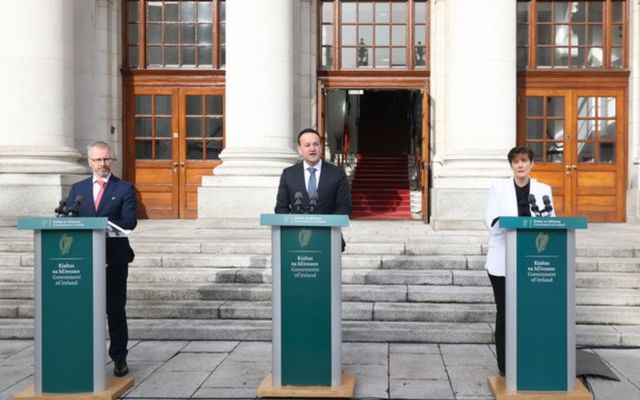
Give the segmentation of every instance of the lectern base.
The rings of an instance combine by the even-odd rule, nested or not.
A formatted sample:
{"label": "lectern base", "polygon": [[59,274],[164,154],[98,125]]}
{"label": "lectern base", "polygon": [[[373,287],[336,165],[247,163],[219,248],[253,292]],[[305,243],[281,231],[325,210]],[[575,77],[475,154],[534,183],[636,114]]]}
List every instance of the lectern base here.
{"label": "lectern base", "polygon": [[12,399],[17,400],[94,400],[113,400],[118,398],[134,385],[134,379],[130,377],[114,377],[107,380],[107,390],[102,392],[87,393],[58,394],[36,393],[33,385],[17,395]]}
{"label": "lectern base", "polygon": [[272,374],[270,373],[262,381],[257,390],[257,397],[273,397],[328,398],[352,398],[355,390],[356,377],[354,373],[347,373],[342,375],[341,385],[336,387],[328,386],[289,386],[275,387],[272,383]]}
{"label": "lectern base", "polygon": [[517,392],[513,391],[508,391],[506,388],[506,381],[504,377],[498,376],[492,376],[488,378],[488,380],[492,391],[497,400],[593,400],[593,396],[584,386],[580,380],[576,379],[575,390],[570,392],[546,392],[524,391]]}

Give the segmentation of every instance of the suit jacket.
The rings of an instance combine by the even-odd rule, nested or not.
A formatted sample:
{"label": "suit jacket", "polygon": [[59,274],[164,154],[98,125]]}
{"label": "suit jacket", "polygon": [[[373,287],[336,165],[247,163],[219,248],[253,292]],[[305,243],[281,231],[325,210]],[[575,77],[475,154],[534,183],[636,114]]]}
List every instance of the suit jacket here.
{"label": "suit jacket", "polygon": [[[323,161],[317,189],[318,197],[317,202],[317,206],[314,211],[315,214],[344,214],[349,215],[352,207],[351,198],[350,187],[344,170],[330,163]],[[309,204],[309,196],[306,189],[304,173],[304,162],[299,163],[284,169],[281,175],[277,196],[277,200],[275,208],[275,213],[291,213],[294,211],[295,198],[295,192],[300,192],[303,196],[302,201],[305,207]]]}
{"label": "suit jacket", "polygon": [[[98,210],[95,211],[93,191],[93,177],[88,178],[72,185],[69,195],[69,199],[75,199],[79,194],[83,199],[78,211],[79,217],[107,217],[109,221],[125,229],[131,230],[137,226],[137,206],[134,186],[112,174],[105,188]],[[107,265],[125,265],[134,260],[134,253],[129,243],[129,238],[106,238],[106,259]]]}
{"label": "suit jacket", "polygon": [[[490,232],[490,237],[489,241],[485,267],[491,275],[498,276],[505,276],[506,262],[506,240],[507,230],[500,228],[498,222],[491,226],[494,219],[501,216],[518,216],[518,208],[514,180],[511,178],[497,181],[490,187],[487,203],[484,221]],[[550,198],[553,207],[553,200],[550,186],[536,181],[535,179],[530,179],[530,194],[534,194],[539,207],[543,208],[542,197],[546,195]],[[554,210],[551,215],[555,215]]]}

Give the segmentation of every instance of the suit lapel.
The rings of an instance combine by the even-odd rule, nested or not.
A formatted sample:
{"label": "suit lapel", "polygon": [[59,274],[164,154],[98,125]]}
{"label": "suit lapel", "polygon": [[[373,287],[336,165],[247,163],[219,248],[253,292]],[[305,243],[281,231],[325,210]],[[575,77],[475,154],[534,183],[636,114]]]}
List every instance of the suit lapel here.
{"label": "suit lapel", "polygon": [[305,163],[301,162],[299,168],[296,170],[298,171],[295,175],[295,187],[301,188],[300,189],[301,193],[302,193],[306,196],[307,202],[309,199],[308,193],[306,189],[305,178],[304,164]]}

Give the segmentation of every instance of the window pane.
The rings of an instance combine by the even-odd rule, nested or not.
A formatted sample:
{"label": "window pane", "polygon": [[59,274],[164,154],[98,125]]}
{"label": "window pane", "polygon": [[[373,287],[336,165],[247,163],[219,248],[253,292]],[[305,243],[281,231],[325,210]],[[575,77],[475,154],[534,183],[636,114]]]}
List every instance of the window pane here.
{"label": "window pane", "polygon": [[164,64],[167,65],[172,65],[177,66],[178,64],[178,54],[179,52],[178,47],[165,47],[165,59]]}
{"label": "window pane", "polygon": [[212,25],[208,24],[199,24],[198,27],[198,44],[203,45],[210,45],[212,42]]}
{"label": "window pane", "polygon": [[149,1],[147,4],[147,21],[150,22],[158,22],[162,21],[162,2],[156,1]]}
{"label": "window pane", "polygon": [[390,20],[390,3],[376,3],[375,6],[375,19],[376,23],[388,23]]}
{"label": "window pane", "polygon": [[137,44],[139,40],[138,28],[138,24],[129,24],[128,27],[128,32],[129,44]]}
{"label": "window pane", "polygon": [[581,45],[585,45],[586,43],[586,36],[585,25],[573,25],[571,30],[570,41],[571,46]]}
{"label": "window pane", "polygon": [[613,25],[611,29],[612,34],[611,35],[611,41],[613,46],[622,46],[623,38],[622,25]]}
{"label": "window pane", "polygon": [[381,46],[389,45],[389,35],[390,29],[389,31],[389,26],[383,25],[377,25],[375,28],[375,35],[376,35],[375,39],[376,45]]}
{"label": "window pane", "polygon": [[562,140],[564,139],[564,120],[547,120],[547,136],[546,134],[547,139]]}
{"label": "window pane", "polygon": [[322,65],[324,68],[328,68],[333,66],[333,48],[331,47],[323,47],[322,50]]}
{"label": "window pane", "polygon": [[426,21],[426,3],[415,3],[415,18],[414,18],[416,23],[425,23]]}
{"label": "window pane", "polygon": [[208,46],[207,46],[198,47],[199,66],[200,65],[212,65],[212,48]]}
{"label": "window pane", "polygon": [[342,60],[342,67],[345,68],[354,68],[356,65],[356,49],[354,48],[342,48],[342,52],[341,56]]}
{"label": "window pane", "polygon": [[219,158],[219,154],[221,153],[222,149],[222,141],[218,140],[207,140],[206,142],[207,146],[206,153],[206,159],[209,160],[218,160]]}
{"label": "window pane", "polygon": [[387,48],[376,48],[375,51],[375,67],[379,68],[382,67],[389,67],[390,65],[390,58],[389,49]]}
{"label": "window pane", "polygon": [[595,97],[578,97],[578,113],[579,117],[595,117]]}
{"label": "window pane", "polygon": [[392,66],[395,67],[402,67],[406,66],[406,49],[404,48],[393,48],[392,51]]}
{"label": "window pane", "polygon": [[363,43],[369,45],[373,44],[373,26],[371,25],[362,25],[360,26],[359,27],[359,36],[360,40],[359,44],[362,45]]}
{"label": "window pane", "polygon": [[356,23],[356,3],[342,2],[342,22],[345,23]]}
{"label": "window pane", "polygon": [[372,66],[372,59],[370,55],[372,54],[372,48],[370,47],[359,47],[357,50],[357,66],[368,67]]}
{"label": "window pane", "polygon": [[559,23],[563,23],[561,22],[568,23],[569,21],[569,2],[563,1],[554,2],[554,22]]}
{"label": "window pane", "polygon": [[517,49],[517,68],[519,69],[523,69],[528,67],[528,48],[520,47],[518,48]]}
{"label": "window pane", "polygon": [[407,7],[406,3],[393,2],[392,5],[392,23],[406,23],[407,19]]}
{"label": "window pane", "polygon": [[415,27],[414,40],[414,44],[417,45],[422,45],[426,44],[426,26],[424,25],[417,25]]}
{"label": "window pane", "polygon": [[202,138],[202,117],[193,118],[195,117],[187,117],[186,120],[186,136],[190,138]]}
{"label": "window pane", "polygon": [[135,113],[139,115],[152,115],[151,100],[151,96],[147,95],[135,95]]}
{"label": "window pane", "polygon": [[578,120],[578,140],[592,140],[595,135],[595,120]]}
{"label": "window pane", "polygon": [[555,27],[554,44],[559,45],[568,46],[569,44],[569,26],[567,25],[556,25]]}
{"label": "window pane", "polygon": [[422,66],[426,66],[426,48],[424,47],[415,47],[415,65],[419,67]]}
{"label": "window pane", "polygon": [[182,50],[182,64],[185,65],[195,65],[195,47],[183,47]]}
{"label": "window pane", "polygon": [[599,117],[604,118],[614,118],[616,115],[616,97],[598,97],[599,102],[599,106],[600,106],[598,111]]}
{"label": "window pane", "polygon": [[552,4],[550,3],[545,2],[541,3],[537,3],[537,8],[538,6],[537,12],[538,22],[550,22],[552,21],[551,14],[552,16],[551,9]]}
{"label": "window pane", "polygon": [[588,56],[587,63],[589,67],[602,67],[603,65],[603,49],[599,47],[595,47],[593,48],[589,48],[588,52]]}
{"label": "window pane", "polygon": [[181,7],[181,20],[184,22],[196,22],[196,2],[192,1],[184,1],[180,3]]}
{"label": "window pane", "polygon": [[564,117],[564,97],[547,97],[547,117]]}
{"label": "window pane", "polygon": [[178,31],[178,24],[170,24],[164,26],[165,32],[165,43],[168,44],[179,44]]}
{"label": "window pane", "polygon": [[572,12],[571,18],[572,22],[585,22],[586,20],[586,13],[587,11],[586,6],[586,2],[579,1],[581,2],[576,1],[571,3],[571,14]]}
{"label": "window pane", "polygon": [[624,3],[620,1],[614,1],[611,3],[612,11],[612,18],[611,18],[613,23],[622,23],[623,21],[623,7],[625,3]]}
{"label": "window pane", "polygon": [[186,150],[187,154],[187,159],[192,160],[203,160],[203,147],[201,139],[197,141],[193,140],[188,140],[186,144],[187,148]]}
{"label": "window pane", "polygon": [[392,45],[397,46],[402,46],[406,45],[406,27],[402,25],[396,25],[392,26]]}
{"label": "window pane", "polygon": [[590,45],[600,46],[603,44],[602,25],[596,24],[594,25],[588,25],[588,42],[586,42]]}
{"label": "window pane", "polygon": [[554,60],[554,65],[557,67],[567,67],[569,64],[569,48],[565,47],[558,47],[555,49]]}
{"label": "window pane", "polygon": [[590,2],[589,1],[587,5],[588,7],[588,20],[591,22],[602,22],[603,20],[603,13],[602,2],[594,1]]}
{"label": "window pane", "polygon": [[155,160],[163,160],[172,159],[172,140],[155,140],[156,149]]}
{"label": "window pane", "polygon": [[599,146],[599,162],[604,163],[615,163],[615,143],[600,143]]}
{"label": "window pane", "polygon": [[322,5],[322,22],[327,23],[329,23],[333,21],[333,3],[323,2]]}
{"label": "window pane", "polygon": [[356,45],[357,41],[356,40],[356,26],[352,25],[344,25],[346,26],[342,26],[342,44],[345,45]]}
{"label": "window pane", "polygon": [[543,139],[543,120],[526,120],[526,139]]}
{"label": "window pane", "polygon": [[325,45],[329,45],[333,44],[333,26],[331,25],[323,25],[322,28],[322,44]]}
{"label": "window pane", "polygon": [[585,58],[585,48],[579,47],[581,48],[571,48],[571,65],[574,67],[583,67],[586,65]]}
{"label": "window pane", "polygon": [[155,115],[172,115],[171,104],[171,96],[165,95],[156,95],[155,98]]}
{"label": "window pane", "polygon": [[517,45],[528,45],[528,25],[518,25],[517,28]]}
{"label": "window pane", "polygon": [[136,159],[152,159],[152,141],[150,140],[136,140]]}
{"label": "window pane", "polygon": [[369,2],[362,2],[360,3],[359,4],[359,23],[372,23],[373,21],[373,4]]}
{"label": "window pane", "polygon": [[526,113],[528,117],[543,117],[543,97],[527,97],[527,104]]}
{"label": "window pane", "polygon": [[534,161],[538,162],[542,161],[542,152],[543,146],[542,148],[542,143],[537,143],[527,142],[527,147],[528,147],[533,151],[534,155]]}
{"label": "window pane", "polygon": [[162,25],[158,24],[148,24],[147,27],[147,43],[150,44],[161,44],[162,42]]}
{"label": "window pane", "polygon": [[203,108],[202,107],[202,96],[187,95],[186,98],[186,115],[196,115],[201,116]]}
{"label": "window pane", "polygon": [[548,142],[547,145],[546,161],[549,162],[560,163],[563,159],[563,142]]}
{"label": "window pane", "polygon": [[195,44],[195,25],[193,24],[182,24],[181,27],[181,42],[184,44]]}
{"label": "window pane", "polygon": [[136,125],[135,130],[135,137],[152,137],[152,118],[136,118],[135,121]]}
{"label": "window pane", "polygon": [[175,2],[166,2],[165,4],[165,8],[164,13],[165,11],[164,20],[166,21],[177,22],[178,20],[178,4]]}
{"label": "window pane", "polygon": [[198,2],[197,5],[198,22],[207,22],[211,23],[213,20],[212,13],[212,9],[211,2]]}
{"label": "window pane", "polygon": [[129,47],[129,66],[133,67],[137,67],[139,63],[139,51],[137,47]]}
{"label": "window pane", "polygon": [[171,118],[155,118],[155,137],[161,137],[170,138],[172,133],[171,124]]}
{"label": "window pane", "polygon": [[206,115],[223,115],[223,107],[222,103],[223,97],[218,95],[206,95]]}
{"label": "window pane", "polygon": [[622,53],[622,48],[612,48],[611,53],[611,63],[614,68],[620,68],[623,66]]}
{"label": "window pane", "polygon": [[552,43],[552,26],[550,25],[539,25],[538,28],[538,44],[541,45],[551,45]]}
{"label": "window pane", "polygon": [[615,141],[616,137],[615,138],[616,128],[616,120],[601,120],[599,124],[599,140],[608,141]]}
{"label": "window pane", "polygon": [[578,143],[578,162],[583,163],[591,163],[595,162],[594,153],[594,148],[593,143]]}
{"label": "window pane", "polygon": [[222,119],[218,118],[206,118],[206,128],[205,133],[206,137],[215,137],[222,138],[223,134],[223,130]]}
{"label": "window pane", "polygon": [[129,1],[128,4],[128,21],[131,22],[135,22],[139,20],[138,15],[139,8],[139,4],[138,1]]}

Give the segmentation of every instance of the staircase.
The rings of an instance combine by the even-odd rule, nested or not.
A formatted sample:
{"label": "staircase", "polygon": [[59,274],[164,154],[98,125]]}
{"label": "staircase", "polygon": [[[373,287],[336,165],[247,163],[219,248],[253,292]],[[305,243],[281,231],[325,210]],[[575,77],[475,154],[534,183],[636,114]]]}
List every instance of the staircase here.
{"label": "staircase", "polygon": [[[417,221],[352,221],[351,226],[344,230],[347,250],[343,257],[343,341],[358,341],[449,343],[491,343],[495,308],[490,284],[483,267],[487,236],[483,231],[436,232]],[[169,221],[142,221],[131,240],[137,255],[130,267],[127,307],[131,339],[168,340],[271,340],[271,302],[270,231],[254,224],[230,223],[205,227],[213,222],[173,220]],[[578,232],[577,289],[577,341],[578,345],[631,347],[640,345],[640,226],[621,224],[592,224],[588,232]],[[3,227],[0,231],[0,338],[33,338],[33,246],[31,233]]]}
{"label": "staircase", "polygon": [[408,165],[406,156],[380,156],[359,154],[352,183],[352,201],[353,207],[351,219],[411,219],[411,208],[408,173]]}

